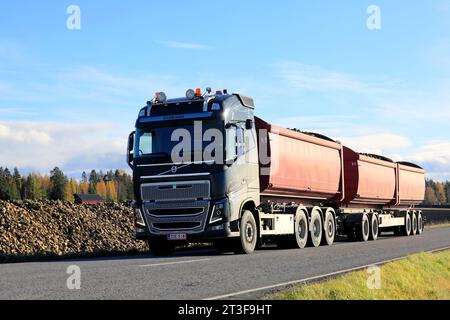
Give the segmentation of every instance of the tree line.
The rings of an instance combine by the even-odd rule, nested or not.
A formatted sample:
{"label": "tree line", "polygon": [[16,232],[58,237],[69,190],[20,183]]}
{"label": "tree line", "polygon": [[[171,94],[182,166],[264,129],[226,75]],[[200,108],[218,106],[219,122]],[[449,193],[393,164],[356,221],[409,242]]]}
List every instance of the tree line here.
{"label": "tree line", "polygon": [[442,182],[438,182],[431,180],[427,180],[426,183],[425,201],[424,202],[425,205],[450,205],[450,181]]}
{"label": "tree line", "polygon": [[83,172],[80,179],[68,178],[60,168],[56,167],[47,175],[43,175],[35,173],[30,173],[25,176],[21,175],[18,169],[14,168],[12,172],[7,168],[0,167],[0,200],[58,200],[74,202],[74,194],[98,194],[108,201],[115,202],[120,202],[133,199],[133,188],[131,176],[122,170],[110,170],[106,172],[93,170],[88,174]]}

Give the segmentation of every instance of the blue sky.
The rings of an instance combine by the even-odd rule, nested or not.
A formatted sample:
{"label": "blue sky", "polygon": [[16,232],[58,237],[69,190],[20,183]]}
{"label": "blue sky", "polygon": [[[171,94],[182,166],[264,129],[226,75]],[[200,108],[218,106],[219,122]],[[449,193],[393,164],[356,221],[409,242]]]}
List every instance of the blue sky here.
{"label": "blue sky", "polygon": [[[430,178],[450,179],[450,4],[447,0],[415,1],[284,1],[277,2],[233,1],[217,3],[210,1],[75,1],[25,1],[3,2],[0,8],[0,149],[0,166],[18,166],[23,170],[45,172],[57,164],[69,175],[79,176],[81,170],[126,167],[124,157],[127,134],[132,130],[138,110],[155,91],[165,91],[169,97],[182,96],[187,88],[211,86],[215,89],[225,88],[255,97],[257,115],[276,124],[324,133],[361,151],[380,153],[393,159],[418,162],[427,169]],[[67,7],[73,4],[81,8],[81,30],[70,30],[66,28]],[[381,30],[368,30],[366,23],[369,16],[366,11],[369,5],[377,5],[381,11]]]}

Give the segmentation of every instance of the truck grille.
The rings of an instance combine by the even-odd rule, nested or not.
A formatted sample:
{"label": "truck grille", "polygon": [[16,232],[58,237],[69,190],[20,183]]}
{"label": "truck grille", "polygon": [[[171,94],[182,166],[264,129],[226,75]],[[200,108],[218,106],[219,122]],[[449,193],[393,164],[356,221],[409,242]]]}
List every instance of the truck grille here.
{"label": "truck grille", "polygon": [[142,184],[141,188],[142,201],[159,201],[157,202],[166,201],[192,200],[203,199],[209,199],[210,193],[210,184],[208,180],[204,181],[170,182]]}
{"label": "truck grille", "polygon": [[186,181],[181,182],[168,182],[145,184],[141,186],[141,192],[145,217],[151,233],[164,235],[169,233],[182,231],[190,234],[203,232],[205,227],[210,205],[210,185],[209,181]]}

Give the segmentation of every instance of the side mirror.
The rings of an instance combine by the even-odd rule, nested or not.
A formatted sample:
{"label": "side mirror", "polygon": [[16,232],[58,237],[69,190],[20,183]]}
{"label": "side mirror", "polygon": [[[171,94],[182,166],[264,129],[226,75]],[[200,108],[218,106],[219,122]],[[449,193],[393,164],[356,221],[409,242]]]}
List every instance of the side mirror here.
{"label": "side mirror", "polygon": [[131,132],[128,138],[127,151],[127,163],[131,169],[133,169],[133,165],[134,157],[133,153],[134,145],[134,139],[135,131]]}
{"label": "side mirror", "polygon": [[247,119],[245,123],[245,126],[247,130],[251,130],[253,127],[253,120],[251,119]]}

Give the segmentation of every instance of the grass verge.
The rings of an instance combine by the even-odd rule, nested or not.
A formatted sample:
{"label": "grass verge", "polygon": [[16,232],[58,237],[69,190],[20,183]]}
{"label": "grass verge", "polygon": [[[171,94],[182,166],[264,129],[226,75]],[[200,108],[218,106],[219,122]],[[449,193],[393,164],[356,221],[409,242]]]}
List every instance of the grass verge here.
{"label": "grass verge", "polygon": [[450,227],[450,222],[448,223],[444,223],[430,224],[426,225],[426,228],[445,228]]}
{"label": "grass verge", "polygon": [[268,299],[287,300],[397,300],[450,300],[450,250],[441,252],[433,253],[423,253],[412,255],[404,259],[389,263],[381,266],[381,284],[380,289],[369,289],[367,284],[369,277],[374,274],[369,274],[367,270],[354,272],[339,277],[335,279],[322,282],[296,286],[287,292],[283,292],[267,297]]}

